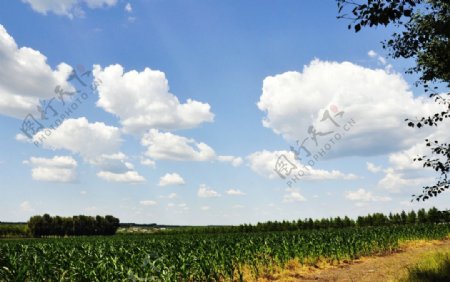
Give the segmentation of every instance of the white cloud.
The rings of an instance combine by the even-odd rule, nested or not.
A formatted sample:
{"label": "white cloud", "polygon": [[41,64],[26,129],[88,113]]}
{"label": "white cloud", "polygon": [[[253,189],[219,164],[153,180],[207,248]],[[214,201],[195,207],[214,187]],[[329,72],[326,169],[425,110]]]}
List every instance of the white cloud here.
{"label": "white cloud", "polygon": [[167,132],[163,133],[155,129],[153,129],[146,133],[141,140],[141,144],[147,147],[146,155],[154,159],[159,160],[189,161],[206,161],[215,159],[215,151],[205,143],[198,143],[194,140]]}
{"label": "white cloud", "polygon": [[391,168],[386,170],[383,178],[377,184],[379,188],[386,190],[392,193],[399,193],[403,191],[420,191],[422,186],[426,185],[428,183],[434,183],[434,177],[429,177],[423,176],[419,173],[410,173],[400,170],[396,170]]}
{"label": "white cloud", "polygon": [[42,142],[44,147],[55,150],[60,149],[64,149],[79,154],[88,160],[94,159],[102,155],[113,154],[117,152],[122,142],[119,129],[115,127],[106,125],[101,122],[89,123],[85,116],[77,119],[67,119],[58,127],[50,131],[50,134],[45,134],[45,132],[40,132],[33,137],[34,142]]}
{"label": "white cloud", "polygon": [[378,55],[375,51],[371,50],[368,52],[368,56],[372,58],[374,58]]}
{"label": "white cloud", "polygon": [[82,8],[84,4],[91,9],[113,6],[117,3],[117,0],[21,0],[24,2],[29,4],[33,10],[37,12],[46,15],[49,11],[57,15],[68,16],[66,17],[73,18],[75,15],[80,17],[84,16],[84,12]]}
{"label": "white cloud", "polygon": [[32,157],[28,160],[23,162],[32,166],[32,178],[37,181],[56,182],[64,182],[62,183],[75,182],[77,179],[77,174],[76,170],[77,166],[77,161],[69,156],[55,156],[52,158],[42,158]]}
{"label": "white cloud", "polygon": [[244,160],[240,157],[230,156],[218,156],[217,159],[218,161],[223,162],[227,162],[231,163],[234,167],[237,167],[241,165],[243,161]]}
{"label": "white cloud", "polygon": [[177,173],[166,173],[165,175],[161,177],[158,185],[160,186],[179,185],[184,185],[185,183],[184,179]]}
{"label": "white cloud", "polygon": [[[378,183],[378,187],[393,193],[407,192],[409,194],[420,192],[422,187],[436,183],[436,173],[432,168],[428,167],[424,168],[422,162],[414,162],[413,159],[419,156],[430,155],[430,147],[426,147],[426,142],[423,141],[407,149],[390,154],[389,159],[390,167],[384,170],[385,174],[383,178]],[[428,136],[426,138],[430,140],[438,140],[441,142],[450,142],[450,137],[448,134],[448,128],[450,128],[450,121],[444,121],[440,126],[433,128],[436,130]]]}
{"label": "white cloud", "polygon": [[133,12],[132,11],[132,7],[130,3],[127,3],[125,6],[124,10],[129,13]]}
{"label": "white cloud", "polygon": [[246,195],[245,193],[237,189],[230,189],[225,192],[227,195],[234,196],[242,196]]}
{"label": "white cloud", "polygon": [[145,200],[138,202],[141,204],[139,205],[148,206],[152,206],[157,205],[157,202],[152,200]]}
{"label": "white cloud", "polygon": [[391,201],[391,197],[380,196],[376,196],[372,194],[372,193],[361,188],[355,191],[347,191],[345,195],[346,198],[352,201],[365,202],[382,202]]}
{"label": "white cloud", "polygon": [[123,153],[121,152],[117,152],[119,153],[109,154],[103,154],[99,156],[90,159],[89,162],[104,171],[109,171],[115,173],[122,173],[134,169],[133,165],[131,163],[127,162],[128,157]]}
{"label": "white cloud", "polygon": [[28,114],[33,114],[38,120],[39,118],[37,107],[40,100],[49,99],[55,96],[54,88],[58,85],[67,91],[74,91],[73,87],[66,81],[72,70],[70,66],[64,63],[59,64],[54,71],[47,63],[47,58],[40,52],[28,47],[18,47],[13,37],[9,35],[4,26],[0,24],[0,114],[22,119]]}
{"label": "white cloud", "polygon": [[[317,136],[319,146],[317,148],[308,132],[309,127],[313,126],[318,132],[325,133],[331,131],[345,133],[345,137],[331,147],[328,157],[359,155],[381,155],[405,149],[415,144],[429,134],[433,130],[428,128],[417,131],[406,126],[404,119],[424,115],[430,113],[439,112],[442,107],[430,99],[423,97],[415,98],[409,88],[408,84],[400,74],[392,73],[382,69],[369,69],[347,62],[338,63],[314,60],[300,72],[286,72],[275,76],[265,77],[263,84],[263,92],[258,103],[259,109],[267,114],[262,122],[264,126],[283,136],[288,142],[303,141],[309,134],[309,138],[304,145],[313,152],[319,150],[334,135]],[[347,131],[343,130],[344,124],[352,118],[356,123]],[[321,120],[326,110],[340,127],[335,126],[330,119]],[[344,111],[343,117],[333,115],[340,110]]]}
{"label": "white cloud", "polygon": [[102,84],[98,88],[99,98],[97,105],[106,111],[119,117],[125,132],[138,133],[142,133],[151,128],[169,130],[193,128],[204,122],[212,122],[214,117],[210,110],[210,105],[189,99],[183,104],[179,102],[178,98],[169,92],[168,82],[163,72],[153,70],[146,68],[141,72],[133,70],[125,73],[122,66],[115,64],[102,69],[99,65],[94,65],[93,71],[94,77],[101,80]]}
{"label": "white cloud", "polygon": [[107,181],[114,182],[130,182],[128,183],[144,182],[146,179],[134,170],[134,165],[126,160],[129,158],[122,152],[111,154],[103,154],[99,156],[88,159],[89,163],[94,165],[100,169],[100,172],[96,174],[98,177]]}
{"label": "white cloud", "polygon": [[23,201],[19,206],[20,210],[23,212],[33,212],[35,211],[30,202],[28,201]]}
{"label": "white cloud", "polygon": [[306,200],[303,195],[301,195],[300,191],[297,189],[292,188],[288,188],[285,190],[286,192],[283,198],[283,202],[301,202],[306,201]]}
{"label": "white cloud", "polygon": [[152,129],[145,133],[141,139],[141,144],[147,148],[145,155],[153,159],[158,160],[187,161],[216,161],[229,163],[236,167],[242,164],[243,161],[241,157],[229,156],[217,156],[214,150],[208,145],[202,142],[197,142],[196,140],[168,132],[161,132],[156,129]]}
{"label": "white cloud", "polygon": [[206,211],[210,210],[210,207],[208,206],[202,206],[201,209],[202,211]]}
{"label": "white cloud", "polygon": [[197,193],[198,197],[204,198],[219,197],[221,196],[218,192],[210,188],[203,184],[201,184],[199,188]]}
{"label": "white cloud", "polygon": [[135,171],[129,171],[122,173],[115,173],[108,171],[101,171],[97,173],[98,177],[109,182],[115,182],[132,183],[136,183],[145,182],[145,178]]}
{"label": "white cloud", "polygon": [[370,162],[366,162],[367,168],[368,171],[372,173],[377,173],[381,171],[382,169],[382,167],[381,166],[377,166],[374,164]]}
{"label": "white cloud", "polygon": [[379,63],[386,66],[387,64],[387,68],[385,69],[391,70],[392,68],[393,67],[389,64],[388,66],[386,59],[385,58],[374,51],[372,50],[371,49],[368,53],[368,56],[372,58],[376,58],[377,59]]}
{"label": "white cloud", "polygon": [[327,180],[336,179],[353,180],[359,178],[353,174],[346,174],[336,170],[329,171],[317,169],[315,169],[310,166],[305,166],[299,163],[295,158],[293,152],[289,151],[270,151],[264,150],[262,151],[258,151],[248,156],[247,159],[249,160],[250,168],[255,172],[262,176],[266,177],[270,179],[276,179],[280,177],[275,170],[277,161],[280,156],[285,155],[290,162],[295,166],[295,169],[291,171],[291,176],[297,172],[301,170],[304,174],[299,178],[305,180]]}
{"label": "white cloud", "polygon": [[154,168],[156,167],[156,165],[155,161],[154,161],[150,159],[142,158],[140,163],[143,165],[144,165]]}

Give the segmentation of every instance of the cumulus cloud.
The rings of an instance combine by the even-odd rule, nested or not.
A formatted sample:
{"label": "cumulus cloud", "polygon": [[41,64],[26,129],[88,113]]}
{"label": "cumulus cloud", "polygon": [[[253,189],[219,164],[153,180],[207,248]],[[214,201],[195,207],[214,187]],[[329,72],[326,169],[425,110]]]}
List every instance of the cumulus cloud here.
{"label": "cumulus cloud", "polygon": [[144,165],[154,168],[156,167],[156,165],[155,161],[154,161],[150,159],[145,158],[141,158],[140,164],[141,163],[143,165]]}
{"label": "cumulus cloud", "polygon": [[49,11],[57,15],[66,16],[70,18],[77,16],[81,17],[84,16],[83,6],[85,5],[91,9],[114,6],[117,2],[117,0],[21,0],[24,2],[29,4],[33,10],[37,12],[46,15]]}
{"label": "cumulus cloud", "polygon": [[[384,176],[378,183],[378,187],[393,193],[399,193],[404,192],[409,194],[421,191],[422,186],[433,185],[436,181],[436,173],[432,168],[428,167],[424,168],[422,162],[414,162],[413,159],[419,156],[427,155],[430,156],[430,147],[426,147],[426,142],[423,141],[415,145],[414,145],[407,149],[396,152],[389,155],[389,161],[390,167],[384,170]],[[425,138],[432,140],[438,140],[441,142],[450,142],[450,137],[447,132],[450,127],[450,121],[444,121],[440,126],[435,127],[435,131]]]}
{"label": "cumulus cloud", "polygon": [[287,188],[285,191],[285,195],[283,197],[283,202],[289,203],[290,202],[301,202],[306,201],[305,197],[302,195],[298,189],[291,188]]}
{"label": "cumulus cloud", "polygon": [[[316,59],[304,68],[302,72],[289,71],[275,76],[266,77],[263,82],[263,92],[257,105],[260,110],[266,113],[263,123],[264,126],[283,136],[289,143],[298,140],[302,143],[306,138],[310,138],[303,144],[312,151],[316,150],[316,145],[312,138],[314,128],[317,133],[340,132],[345,135],[339,143],[333,145],[328,157],[379,155],[387,154],[408,148],[421,140],[430,133],[431,129],[425,128],[419,132],[406,126],[404,119],[419,116],[440,111],[441,106],[427,98],[421,97],[415,98],[409,88],[407,83],[400,74],[394,73],[381,69],[370,69],[347,62],[342,63],[321,61]],[[333,135],[316,135],[319,146],[323,146]],[[356,124],[348,131],[342,131],[345,123],[352,119]]]}
{"label": "cumulus cloud", "polygon": [[239,166],[243,163],[243,159],[241,157],[229,156],[218,156],[217,159],[218,161],[223,162],[227,162],[231,163],[234,167],[238,167]]}
{"label": "cumulus cloud", "polygon": [[[152,129],[145,133],[141,139],[141,143],[146,149],[144,155],[153,159],[158,160],[187,161],[197,161],[201,162],[206,161],[216,161],[229,163],[236,167],[242,164],[243,160],[241,157],[229,156],[218,156],[212,147],[202,142],[197,142],[196,140],[182,136],[169,132],[162,132],[156,129]],[[148,160],[149,164],[152,164],[153,160]]]}
{"label": "cumulus cloud", "polygon": [[120,132],[118,128],[111,126],[109,126],[101,122],[90,123],[85,117],[82,117],[77,119],[67,119],[59,126],[54,130],[50,130],[51,134],[46,134],[42,132],[37,133],[33,138],[34,142],[42,143],[45,148],[56,150],[61,149],[69,150],[73,153],[79,154],[88,160],[97,158],[98,156],[112,154],[116,153],[122,142]]}
{"label": "cumulus cloud", "polygon": [[38,117],[38,113],[37,106],[40,105],[40,100],[50,99],[55,96],[54,88],[58,85],[66,91],[73,91],[74,89],[67,81],[72,71],[72,67],[64,63],[59,64],[54,71],[47,63],[47,57],[38,51],[28,47],[18,47],[13,37],[9,35],[4,26],[0,24],[0,114],[22,119],[29,113]]}
{"label": "cumulus cloud", "polygon": [[381,180],[377,184],[379,188],[386,190],[392,193],[399,193],[403,191],[420,191],[420,188],[428,183],[432,184],[435,178],[427,176],[429,177],[422,176],[419,172],[418,174],[410,173],[401,170],[397,170],[390,168],[385,171],[385,174]]}
{"label": "cumulus cloud", "polygon": [[52,158],[44,158],[32,157],[28,160],[24,161],[25,164],[32,166],[32,178],[37,181],[56,182],[73,182],[77,180],[77,174],[76,170],[77,166],[77,161],[69,156],[55,156]]}
{"label": "cumulus cloud", "polygon": [[129,171],[121,173],[115,173],[108,171],[101,171],[97,173],[98,177],[109,182],[133,183],[136,183],[145,182],[145,178],[135,171]]}
{"label": "cumulus cloud", "polygon": [[191,139],[168,132],[161,132],[155,129],[151,130],[145,134],[141,140],[141,144],[147,147],[146,155],[154,159],[159,160],[189,161],[203,161],[214,160],[216,156],[214,150],[205,143],[198,143],[193,139]]}
{"label": "cumulus cloud", "polygon": [[293,152],[284,150],[280,151],[270,151],[265,150],[261,151],[258,151],[252,154],[247,157],[251,169],[259,175],[272,179],[276,179],[280,177],[275,170],[278,158],[283,155],[292,163],[294,169],[291,171],[291,175],[301,170],[304,173],[301,177],[301,179],[308,180],[327,180],[336,179],[353,180],[358,178],[356,175],[343,173],[337,170],[327,171],[328,170],[315,169],[310,166],[301,164],[296,160]]}
{"label": "cumulus cloud", "polygon": [[115,173],[123,173],[129,170],[133,170],[134,168],[133,164],[127,161],[128,157],[122,152],[111,154],[103,154],[94,158],[90,158],[90,163],[98,167],[104,171],[109,171]]}
{"label": "cumulus cloud", "polygon": [[99,156],[91,158],[88,160],[90,164],[94,165],[100,169],[100,172],[96,175],[102,179],[111,182],[126,182],[131,183],[144,182],[146,179],[134,170],[134,165],[128,161],[128,157],[122,152],[111,154],[103,154]]}
{"label": "cumulus cloud", "polygon": [[197,193],[198,197],[203,198],[220,197],[221,195],[216,191],[203,184],[201,184],[199,188]]}
{"label": "cumulus cloud", "polygon": [[391,201],[391,197],[381,196],[376,196],[371,193],[373,192],[365,191],[367,190],[361,188],[355,191],[347,191],[345,195],[346,198],[352,201],[363,202],[382,202]]}
{"label": "cumulus cloud", "polygon": [[242,196],[246,195],[245,193],[238,189],[230,189],[225,192],[227,195],[234,196]]}
{"label": "cumulus cloud", "polygon": [[165,130],[169,130],[193,128],[204,122],[212,122],[214,117],[210,110],[210,105],[208,104],[189,99],[185,103],[181,103],[176,96],[169,92],[169,85],[164,73],[160,71],[153,70],[146,68],[141,72],[133,70],[126,73],[121,65],[116,64],[103,68],[98,65],[94,65],[93,74],[96,79],[100,79],[102,83],[98,88],[99,99],[97,105],[106,111],[119,117],[125,132],[138,133],[142,133],[151,128]]}
{"label": "cumulus cloud", "polygon": [[177,173],[166,173],[165,175],[161,177],[158,185],[160,186],[179,185],[184,185],[185,183],[184,179]]}
{"label": "cumulus cloud", "polygon": [[35,210],[29,201],[23,201],[19,206],[20,210],[23,212],[34,212]]}
{"label": "cumulus cloud", "polygon": [[368,162],[366,163],[367,167],[367,170],[372,173],[377,173],[381,171],[382,169],[382,167],[381,166],[377,166],[374,164],[370,162]]}

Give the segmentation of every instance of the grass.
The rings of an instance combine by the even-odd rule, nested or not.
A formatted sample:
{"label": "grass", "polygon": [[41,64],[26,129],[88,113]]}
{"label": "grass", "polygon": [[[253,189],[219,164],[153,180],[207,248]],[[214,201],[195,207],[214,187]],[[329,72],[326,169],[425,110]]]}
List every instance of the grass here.
{"label": "grass", "polygon": [[450,281],[450,251],[445,252],[436,252],[425,255],[417,264],[412,266],[407,269],[407,275],[403,278],[399,281],[412,281],[417,282],[421,281],[446,282]]}

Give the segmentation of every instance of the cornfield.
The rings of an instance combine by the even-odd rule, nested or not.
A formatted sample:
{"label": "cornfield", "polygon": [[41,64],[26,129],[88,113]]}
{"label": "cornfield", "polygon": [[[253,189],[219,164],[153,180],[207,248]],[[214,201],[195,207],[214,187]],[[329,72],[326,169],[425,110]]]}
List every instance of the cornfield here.
{"label": "cornfield", "polygon": [[354,228],[284,232],[209,234],[187,234],[119,235],[107,237],[50,238],[34,239],[0,240],[0,281],[243,281],[244,269],[251,272],[252,277],[256,279],[262,275],[264,271],[269,271],[275,267],[283,267],[290,259],[296,259],[303,264],[313,264],[320,261],[338,262],[376,253],[392,251],[398,247],[399,241],[419,239],[441,239],[447,236],[450,230],[450,224],[438,224],[434,225],[422,225]]}

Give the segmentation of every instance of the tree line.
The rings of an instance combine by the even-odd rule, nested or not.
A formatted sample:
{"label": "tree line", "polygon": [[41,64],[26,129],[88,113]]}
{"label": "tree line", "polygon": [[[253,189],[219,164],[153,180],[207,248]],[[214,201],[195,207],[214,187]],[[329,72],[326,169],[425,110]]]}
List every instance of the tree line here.
{"label": "tree line", "polygon": [[4,223],[0,222],[0,238],[5,237],[28,237],[29,235],[29,231],[26,224],[22,223]]}
{"label": "tree line", "polygon": [[119,227],[120,220],[110,215],[102,216],[96,216],[96,217],[81,215],[70,217],[51,216],[47,214],[42,215],[44,216],[38,215],[31,217],[27,223],[29,231],[33,237],[52,236],[72,236],[95,235],[114,235]]}
{"label": "tree line", "polygon": [[354,220],[346,216],[342,217],[315,219],[310,218],[291,221],[270,221],[262,223],[260,222],[254,225],[250,224],[244,224],[237,226],[191,227],[185,227],[164,231],[162,233],[218,233],[243,232],[289,231],[336,228],[358,227],[381,226],[397,225],[416,224],[427,224],[450,223],[450,211],[440,211],[434,207],[426,211],[425,209],[421,209],[416,212],[415,211],[396,213],[389,213],[389,215],[385,215],[381,213],[375,213],[364,216],[359,216]]}

